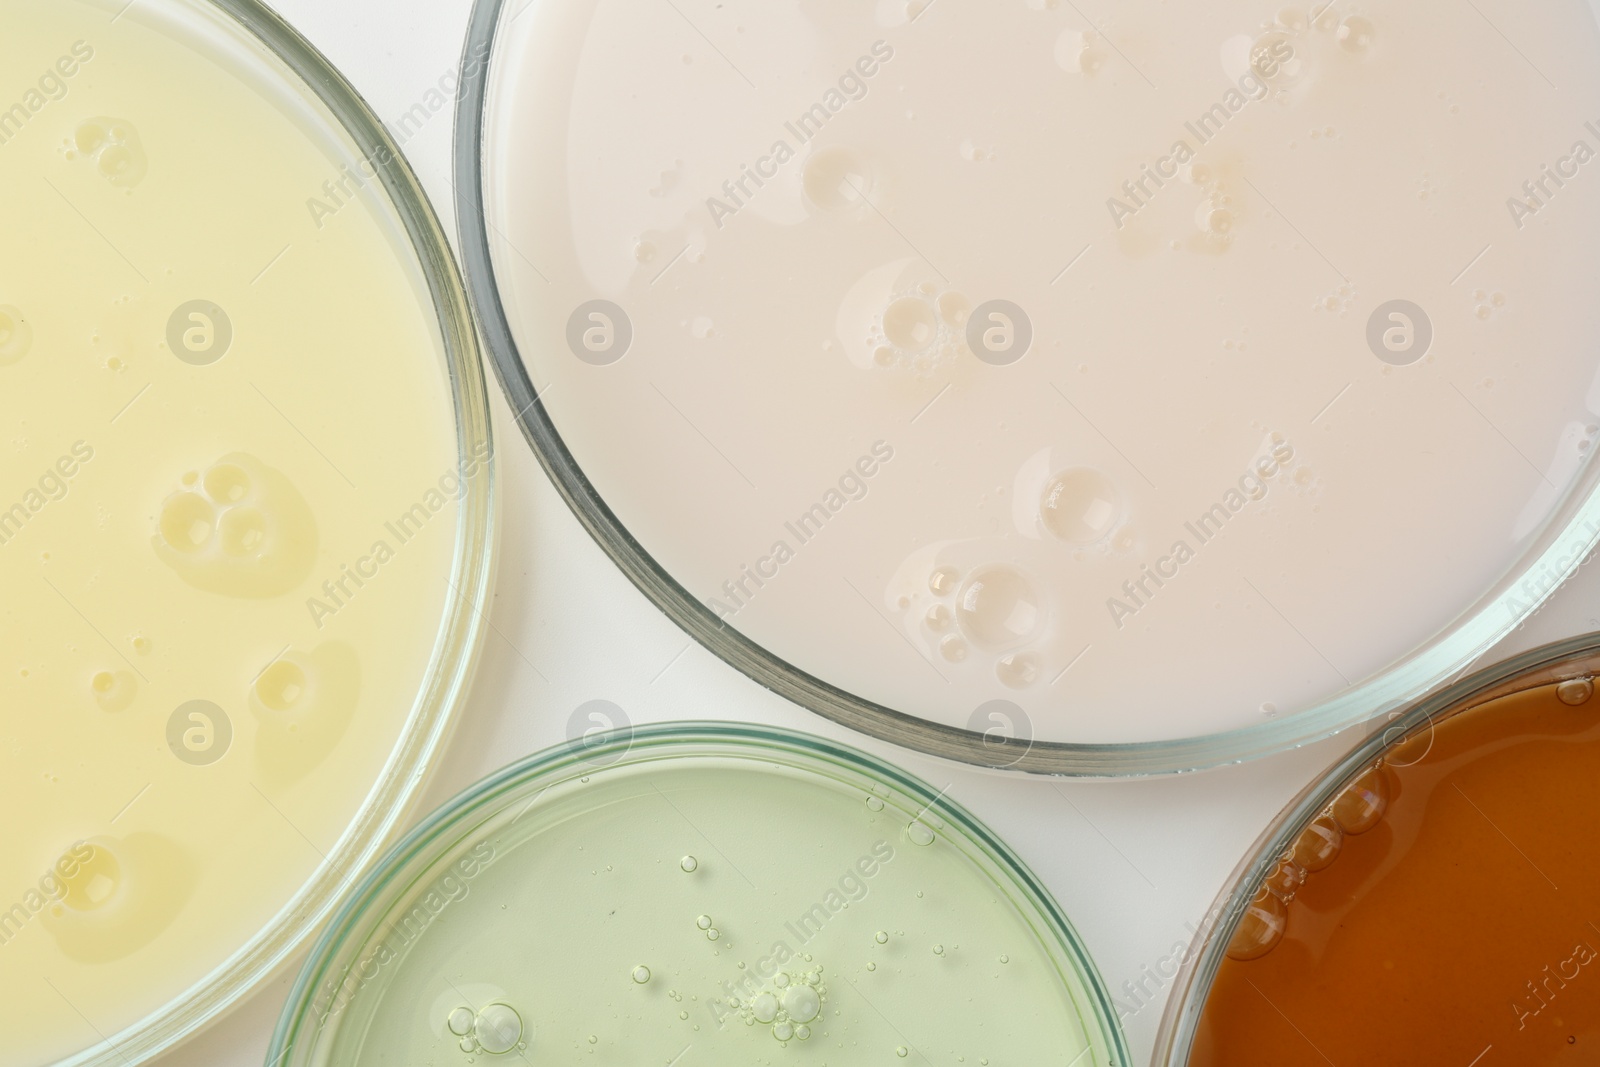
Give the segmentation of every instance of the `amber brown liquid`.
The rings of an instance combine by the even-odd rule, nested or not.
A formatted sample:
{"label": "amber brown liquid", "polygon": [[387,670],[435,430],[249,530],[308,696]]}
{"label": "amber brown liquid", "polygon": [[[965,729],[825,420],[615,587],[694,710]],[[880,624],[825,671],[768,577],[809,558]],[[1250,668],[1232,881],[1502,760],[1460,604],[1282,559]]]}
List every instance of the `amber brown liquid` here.
{"label": "amber brown liquid", "polygon": [[1282,1067],[1293,1064],[1357,1067],[1402,1064],[1450,1067],[1600,1063],[1600,696],[1570,707],[1551,685],[1494,701],[1449,719],[1410,740],[1381,770],[1390,800],[1381,821],[1362,834],[1345,836],[1337,859],[1308,876],[1287,906],[1287,925],[1280,941],[1259,959],[1226,959],[1209,994],[1189,1062],[1194,1067]]}

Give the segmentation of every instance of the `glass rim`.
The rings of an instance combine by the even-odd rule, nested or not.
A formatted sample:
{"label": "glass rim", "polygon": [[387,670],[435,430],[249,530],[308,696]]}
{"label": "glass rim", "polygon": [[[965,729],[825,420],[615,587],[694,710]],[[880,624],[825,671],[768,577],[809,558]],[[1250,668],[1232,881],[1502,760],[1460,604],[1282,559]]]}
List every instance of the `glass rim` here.
{"label": "glass rim", "polygon": [[633,536],[601,496],[563,440],[524,364],[498,289],[484,192],[488,85],[499,58],[494,48],[506,0],[475,0],[463,54],[484,64],[479,77],[463,81],[457,97],[454,167],[458,231],[468,288],[496,375],[525,439],[562,498],[599,547],[648,600],[701,646],[761,686],[810,711],[860,733],[919,752],[977,766],[1045,775],[1099,778],[1141,777],[1188,772],[1260,758],[1322,740],[1415,700],[1449,680],[1521,625],[1571,575],[1600,540],[1600,481],[1573,493],[1539,538],[1498,582],[1438,633],[1368,677],[1311,706],[1284,717],[1231,730],[1162,740],[1119,743],[1077,743],[1003,737],[939,723],[860,697],[794,665],[727,624],[683,586]]}
{"label": "glass rim", "polygon": [[449,383],[457,458],[488,442],[490,449],[479,476],[464,482],[455,528],[450,584],[428,667],[402,729],[378,778],[325,860],[256,935],[162,1007],[60,1061],[57,1067],[123,1067],[148,1061],[205,1029],[287,965],[346,897],[352,884],[389,843],[416,802],[448,738],[476,666],[485,627],[480,608],[491,590],[494,571],[496,489],[487,386],[480,360],[480,346],[463,280],[442,225],[400,146],[357,90],[316,47],[262,0],[186,0],[193,11],[209,13],[240,40],[263,50],[263,72],[320,106],[322,123],[371,163],[407,254],[415,257],[416,278],[425,285]]}
{"label": "glass rim", "polygon": [[[1006,886],[1020,895],[1014,906],[1033,909],[1046,926],[1036,932],[1047,947],[1059,950],[1083,990],[1081,1021],[1091,1046],[1095,1047],[1094,1023],[1113,1067],[1127,1067],[1133,1062],[1110,993],[1075,927],[1043,882],[1000,837],[959,803],[910,772],[851,745],[801,731],[755,723],[687,720],[618,728],[601,735],[564,742],[519,759],[460,791],[424,818],[369,871],[319,937],[295,981],[274,1031],[266,1062],[277,1067],[306,1067],[324,1062],[318,1047],[326,1020],[317,1020],[316,993],[331,976],[347,969],[392,905],[384,891],[455,846],[467,831],[505,810],[502,801],[549,778],[586,770],[597,775],[621,764],[673,759],[673,750],[695,745],[716,746],[724,751],[697,755],[725,755],[740,749],[756,761],[782,752],[797,768],[814,775],[832,766],[881,782],[946,821],[1004,877]],[[317,1024],[308,1036],[303,1032],[307,1023]]]}
{"label": "glass rim", "polygon": [[1384,728],[1348,750],[1306,786],[1277,815],[1245,853],[1196,930],[1193,947],[1174,978],[1157,1034],[1151,1067],[1180,1067],[1186,1065],[1211,986],[1224,961],[1232,935],[1278,861],[1293,845],[1305,827],[1325,811],[1337,796],[1393,749],[1438,724],[1474,710],[1495,699],[1539,686],[1600,674],[1600,633],[1591,633],[1536,648],[1479,670],[1409,706]]}

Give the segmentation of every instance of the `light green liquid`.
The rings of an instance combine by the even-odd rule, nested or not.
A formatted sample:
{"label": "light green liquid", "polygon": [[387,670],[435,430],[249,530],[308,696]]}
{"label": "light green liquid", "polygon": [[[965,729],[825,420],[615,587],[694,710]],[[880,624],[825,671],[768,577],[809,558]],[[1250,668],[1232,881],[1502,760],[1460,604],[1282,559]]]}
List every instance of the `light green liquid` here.
{"label": "light green liquid", "polygon": [[361,951],[346,983],[325,982],[312,999],[313,1016],[328,1019],[316,1057],[320,1062],[377,1065],[494,1063],[640,1065],[862,1064],[1087,1065],[1112,1062],[1085,988],[1049,927],[987,858],[940,819],[808,772],[757,760],[697,758],[593,768],[478,825],[421,875]]}

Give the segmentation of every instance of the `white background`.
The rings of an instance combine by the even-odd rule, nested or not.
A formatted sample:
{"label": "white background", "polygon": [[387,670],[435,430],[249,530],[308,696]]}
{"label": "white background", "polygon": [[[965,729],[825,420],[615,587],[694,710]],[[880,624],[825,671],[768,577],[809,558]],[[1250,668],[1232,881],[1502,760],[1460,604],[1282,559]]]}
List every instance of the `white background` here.
{"label": "white background", "polygon": [[[593,698],[620,704],[635,723],[686,718],[734,719],[790,726],[850,742],[909,768],[987,821],[1043,877],[1079,930],[1112,991],[1157,964],[1204,914],[1230,871],[1281,806],[1349,743],[1340,739],[1252,764],[1195,775],[1141,782],[1058,782],[977,771],[912,754],[858,737],[769,694],[689,641],[620,575],[567,511],[526,446],[493,384],[502,507],[499,576],[482,668],[453,743],[419,811],[431,809],[495,768],[565,739],[565,725],[572,709]],[[469,0],[276,0],[275,6],[338,66],[383,119],[395,121],[458,64],[470,8]],[[263,988],[223,1021],[158,1062],[165,1067],[256,1067],[264,1062],[267,1043],[293,978],[292,970]],[[1600,568],[1587,567],[1512,641],[1517,650],[1600,627]],[[453,116],[447,111],[435,116],[405,148],[452,233],[454,220],[450,162]],[[1159,999],[1123,1020],[1137,1063],[1147,1063],[1163,1003]]]}

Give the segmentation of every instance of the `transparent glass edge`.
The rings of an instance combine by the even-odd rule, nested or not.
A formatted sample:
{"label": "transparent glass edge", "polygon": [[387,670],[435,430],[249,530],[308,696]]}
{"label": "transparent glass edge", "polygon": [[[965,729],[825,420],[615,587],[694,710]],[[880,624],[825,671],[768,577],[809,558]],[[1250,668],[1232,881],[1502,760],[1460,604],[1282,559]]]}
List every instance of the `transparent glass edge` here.
{"label": "transparent glass edge", "polygon": [[[1087,1002],[1073,995],[1087,1042],[1116,1067],[1128,1067],[1133,1060],[1108,990],[1076,928],[1029,867],[970,812],[914,775],[857,749],[805,733],[758,724],[708,721],[661,723],[619,731],[596,744],[566,743],[523,758],[457,794],[413,829],[363,881],[319,939],[290,994],[268,1050],[267,1063],[279,1067],[309,1067],[323,1062],[316,1039],[324,1023],[313,1010],[316,993],[332,976],[346,972],[390,905],[384,894],[397,884],[408,883],[479,816],[488,815],[501,798],[619,750],[633,762],[643,762],[648,748],[662,751],[652,758],[671,759],[673,751],[695,743],[735,747],[757,756],[777,751],[793,756],[800,767],[819,774],[818,762],[888,785],[949,820],[1006,880],[1004,889],[1023,896],[1019,911],[1031,909],[1048,924],[1048,944],[1062,955]],[[308,1035],[307,1023],[317,1024]]]}
{"label": "transparent glass edge", "polygon": [[[1253,900],[1277,859],[1292,845],[1306,825],[1326,809],[1338,793],[1368,769],[1388,751],[1421,727],[1446,720],[1504,694],[1496,691],[1510,682],[1527,679],[1529,688],[1555,680],[1562,666],[1581,663],[1591,668],[1600,667],[1600,634],[1588,634],[1536,648],[1467,676],[1413,704],[1383,730],[1345,752],[1289,802],[1257,838],[1233,870],[1198,928],[1192,950],[1174,979],[1157,1034],[1151,1067],[1181,1067],[1186,1063],[1210,985],[1224,961],[1227,945],[1248,904]],[[1552,672],[1549,678],[1535,679],[1539,672]]]}

